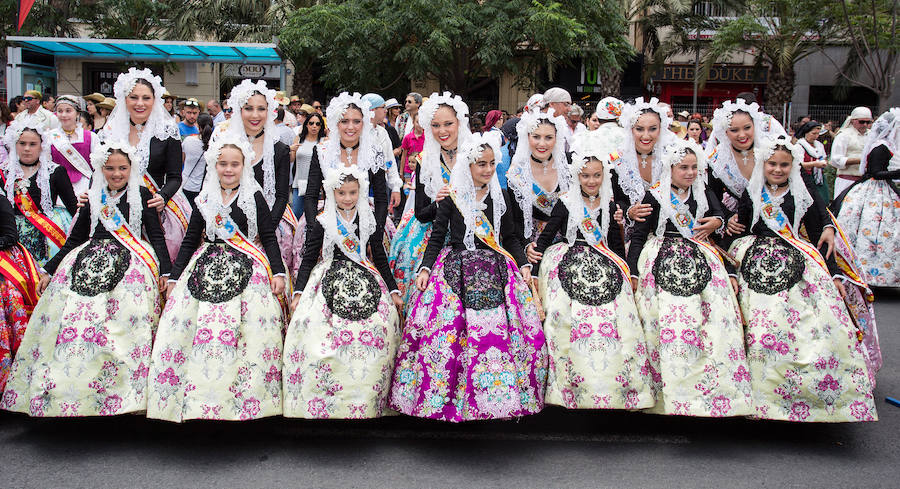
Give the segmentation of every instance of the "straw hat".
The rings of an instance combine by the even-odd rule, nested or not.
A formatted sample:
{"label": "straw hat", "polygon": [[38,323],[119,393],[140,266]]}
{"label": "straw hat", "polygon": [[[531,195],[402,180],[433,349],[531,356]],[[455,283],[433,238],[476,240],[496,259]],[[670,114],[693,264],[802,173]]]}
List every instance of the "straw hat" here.
{"label": "straw hat", "polygon": [[105,97],[103,101],[99,103],[96,104],[97,107],[106,109],[111,110],[115,107],[116,103],[115,99],[113,98]]}
{"label": "straw hat", "polygon": [[84,97],[85,100],[89,100],[95,103],[99,103],[103,102],[106,97],[102,94],[97,92],[94,92]]}
{"label": "straw hat", "polygon": [[284,106],[289,105],[290,101],[290,100],[286,95],[284,91],[277,91],[275,96],[274,99],[277,103]]}

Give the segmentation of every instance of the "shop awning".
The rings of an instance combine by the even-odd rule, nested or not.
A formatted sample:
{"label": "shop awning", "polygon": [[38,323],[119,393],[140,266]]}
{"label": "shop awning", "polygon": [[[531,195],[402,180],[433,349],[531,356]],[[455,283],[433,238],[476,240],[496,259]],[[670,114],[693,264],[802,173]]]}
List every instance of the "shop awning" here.
{"label": "shop awning", "polygon": [[145,40],[37,37],[7,36],[6,40],[28,50],[64,58],[83,58],[101,61],[156,61],[267,64],[282,64],[282,59],[276,45],[272,43],[244,43],[198,42]]}

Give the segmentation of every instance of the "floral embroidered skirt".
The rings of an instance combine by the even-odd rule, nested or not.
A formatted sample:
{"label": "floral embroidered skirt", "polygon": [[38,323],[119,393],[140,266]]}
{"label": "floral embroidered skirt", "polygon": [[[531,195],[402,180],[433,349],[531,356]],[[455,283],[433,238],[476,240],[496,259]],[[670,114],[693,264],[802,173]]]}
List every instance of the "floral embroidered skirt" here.
{"label": "floral embroidered skirt", "polygon": [[896,261],[900,253],[900,198],[885,181],[870,179],[853,187],[846,195],[837,219],[854,248],[860,263],[865,282],[871,286],[900,287],[900,264]]}
{"label": "floral embroidered skirt", "polygon": [[160,297],[155,277],[139,258],[113,239],[93,239],[66,255],[35,308],[13,365],[0,407],[37,416],[103,416],[145,411],[147,403],[146,396],[153,332],[160,313]]}
{"label": "floral embroidered skirt", "polygon": [[[168,206],[159,214],[161,225],[163,230],[170,259],[173,263],[176,258],[186,232],[185,226],[175,213]],[[192,206],[182,192],[179,191],[170,199],[176,202],[183,213],[185,218],[189,223],[192,210]]]}
{"label": "floral embroidered skirt", "polygon": [[288,417],[311,418],[375,418],[386,414],[387,401],[400,332],[400,319],[386,286],[378,274],[348,259],[331,259],[318,264],[312,272],[287,331],[284,353],[284,415]]}
{"label": "floral embroidered skirt", "polygon": [[[297,226],[293,234],[293,241],[290,247],[291,253],[292,255],[289,267],[286,260],[285,265],[286,269],[290,271],[290,277],[296,277],[302,262],[303,250],[306,234],[306,223],[307,225],[306,215],[304,214],[298,219]],[[293,280],[288,281],[293,283]]]}
{"label": "floral embroidered skirt", "polygon": [[515,263],[492,250],[453,250],[446,247],[439,256],[425,291],[414,295],[398,354],[391,394],[391,407],[408,415],[455,422],[472,420],[512,418],[540,412],[544,404],[544,390],[547,371],[547,353],[544,336],[529,286],[522,278]]}
{"label": "floral embroidered skirt", "polygon": [[194,255],[172,291],[161,318],[154,346],[149,379],[148,417],[178,422],[189,419],[247,420],[282,414],[281,384],[283,311],[280,303],[272,293],[267,271],[260,263],[224,243],[205,242]]}
{"label": "floral embroidered skirt", "polygon": [[[49,240],[25,217],[21,215],[15,215],[16,223],[20,243],[30,252],[38,265],[42,266],[60,250]],[[48,216],[58,227],[68,234],[72,221],[72,217],[64,207],[54,207]]]}
{"label": "floral embroidered skirt", "polygon": [[750,376],[743,343],[743,332],[739,308],[724,266],[718,257],[710,250],[682,237],[659,237],[651,235],[640,255],[637,270],[630,271],[639,277],[639,285],[635,297],[647,340],[657,403],[649,412],[663,414],[715,417],[753,415]]}
{"label": "floral embroidered skirt", "polygon": [[639,320],[630,282],[613,262],[589,246],[578,243],[571,247],[566,243],[558,243],[545,250],[539,277],[539,287],[546,316],[544,328],[549,356],[549,369],[545,402],[573,409],[635,409],[652,407],[655,402],[652,390],[651,368],[643,329]]}
{"label": "floral embroidered skirt", "polygon": [[414,217],[414,209],[410,208],[403,215],[397,231],[389,248],[389,264],[393,273],[405,307],[407,312],[411,306],[411,297],[415,288],[414,282],[426,248],[432,227],[432,223],[422,223]]}
{"label": "floral embroidered skirt", "polygon": [[[0,275],[0,395],[5,387],[12,363],[26,330],[31,311],[25,304],[25,298],[16,286]],[[22,251],[17,246],[0,251],[0,253],[9,257],[22,268],[26,267]]]}
{"label": "floral embroidered skirt", "polygon": [[740,306],[748,322],[746,333],[747,354],[750,367],[757,416],[766,419],[813,422],[873,421],[877,418],[872,393],[873,389],[864,358],[864,347],[857,339],[855,327],[829,273],[825,269],[781,238],[748,236],[738,240],[731,246],[731,252],[740,262]]}
{"label": "floral embroidered skirt", "polygon": [[294,263],[296,255],[294,249],[296,238],[296,230],[293,224],[284,218],[282,218],[275,229],[276,239],[278,243],[285,268],[291,274],[286,277],[286,284],[292,282],[293,272],[295,268],[299,268],[299,263]]}

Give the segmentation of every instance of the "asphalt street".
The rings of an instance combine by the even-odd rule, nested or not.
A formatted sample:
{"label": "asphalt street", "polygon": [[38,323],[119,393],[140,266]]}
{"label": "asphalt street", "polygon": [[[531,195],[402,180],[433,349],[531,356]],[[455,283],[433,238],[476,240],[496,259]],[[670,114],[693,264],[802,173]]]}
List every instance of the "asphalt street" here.
{"label": "asphalt street", "polygon": [[515,421],[454,425],[396,417],[360,422],[271,419],[241,423],[192,422],[181,425],[146,420],[138,415],[105,419],[35,419],[3,412],[0,416],[0,448],[5,456],[0,466],[0,488],[104,487],[464,487],[565,488],[632,487],[772,487],[900,488],[900,409],[884,402],[885,396],[900,397],[900,290],[878,290],[875,304],[885,363],[878,376],[876,401],[880,422],[832,425],[762,422],[739,419],[694,419],[621,412],[590,412],[548,408],[541,414]]}

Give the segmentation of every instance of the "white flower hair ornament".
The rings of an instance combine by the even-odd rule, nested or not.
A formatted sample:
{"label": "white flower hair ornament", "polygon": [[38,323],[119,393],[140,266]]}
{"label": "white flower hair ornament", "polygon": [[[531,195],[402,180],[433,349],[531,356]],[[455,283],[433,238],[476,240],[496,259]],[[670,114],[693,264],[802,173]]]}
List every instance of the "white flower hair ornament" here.
{"label": "white flower hair ornament", "polygon": [[[136,159],[133,164],[143,176],[146,171],[149,160],[150,142],[154,137],[164,141],[169,138],[179,138],[179,131],[174,118],[165,110],[163,96],[165,89],[159,76],[154,75],[150,69],[137,69],[132,67],[126,72],[119,75],[114,85],[114,93],[116,104],[109,116],[106,124],[98,134],[99,139],[103,141],[122,140],[128,141],[132,125],[131,117],[127,110],[126,99],[136,86],[139,80],[144,80],[151,85],[154,99],[149,117],[143,125],[134,127],[138,128],[139,142],[135,147]],[[156,184],[161,185],[161,181]]]}
{"label": "white flower hair ornament", "polygon": [[621,109],[619,120],[621,126],[630,131],[637,121],[638,118],[649,111],[656,113],[660,119],[660,125],[661,131],[670,127],[672,120],[668,115],[668,111],[664,105],[655,97],[651,97],[650,99],[645,101],[643,97],[636,99],[633,103],[625,104]]}
{"label": "white flower hair ornament", "polygon": [[[355,207],[359,221],[358,237],[360,241],[361,256],[346,255],[355,261],[365,256],[368,239],[376,231],[376,223],[373,208],[369,205],[368,196],[369,190],[368,172],[355,165],[324,169],[323,175],[323,186],[326,196],[324,209],[316,218],[325,231],[322,247],[323,259],[327,260],[333,258],[334,247],[344,239],[338,228],[338,218],[337,205],[334,191],[346,182],[347,177],[351,176],[356,179],[359,185],[358,201]],[[344,250],[343,246],[339,246],[340,250]],[[351,234],[354,229],[350,229]]]}
{"label": "white flower hair ornament", "polygon": [[652,151],[654,155],[650,181],[655,182],[659,180],[663,165],[658,163],[662,150],[669,141],[677,138],[669,128],[673,120],[667,115],[667,107],[660,103],[657,98],[653,97],[646,101],[642,98],[636,99],[633,103],[625,104],[621,111],[619,122],[623,129],[624,136],[620,143],[620,159],[617,164],[619,183],[622,189],[628,196],[631,205],[639,204],[645,194],[645,182],[640,173],[639,162],[632,129],[642,115],[649,113],[655,114],[660,119],[659,130],[659,135]]}
{"label": "white flower hair ornament", "polygon": [[5,178],[4,190],[10,203],[15,207],[15,184],[17,180],[24,177],[24,172],[19,159],[16,144],[25,131],[33,131],[41,138],[41,151],[38,158],[40,165],[37,172],[37,181],[41,194],[41,200],[37,203],[45,213],[52,211],[52,201],[49,186],[50,175],[57,166],[52,160],[50,139],[45,132],[42,124],[33,117],[25,117],[21,119],[14,119],[7,128],[2,141],[8,149],[8,157],[2,170]]}
{"label": "white flower hair ornament", "polygon": [[739,98],[734,101],[725,101],[720,107],[715,110],[711,123],[715,134],[724,136],[736,112],[741,111],[746,113],[753,119],[755,126],[761,126],[758,122],[762,120],[762,113],[758,104],[755,102],[748,104],[743,98]]}
{"label": "white flower hair ornament", "polygon": [[423,103],[419,110],[419,124],[424,130],[424,142],[419,179],[423,183],[426,195],[433,200],[445,183],[441,175],[441,145],[432,132],[431,124],[437,110],[442,106],[446,106],[454,110],[458,123],[457,151],[472,134],[469,128],[469,108],[460,96],[445,92],[439,94],[435,92]]}
{"label": "white flower hair ornament", "polygon": [[206,234],[211,240],[219,237],[227,240],[226,230],[217,226],[217,216],[230,216],[231,208],[231,203],[226,204],[222,198],[222,188],[216,166],[224,148],[233,146],[240,150],[243,158],[243,167],[236,200],[238,206],[246,216],[248,227],[247,238],[252,241],[258,236],[258,227],[255,194],[262,191],[255,178],[252,162],[255,155],[249,142],[243,137],[228,132],[211,141],[210,146],[204,154],[207,163],[206,174],[202,188],[195,200],[197,207],[203,217],[206,224]]}
{"label": "white flower hair ornament", "polygon": [[[486,209],[486,204],[478,202],[470,165],[483,156],[487,146],[492,149],[495,164],[501,159],[500,147],[501,143],[500,133],[496,131],[492,131],[482,134],[476,133],[461,143],[459,148],[460,152],[450,177],[450,185],[455,195],[454,202],[463,218],[466,227],[463,240],[466,249],[475,250],[475,224],[477,215]],[[499,227],[500,220],[506,211],[506,205],[501,187],[495,170],[488,185],[488,194],[491,198],[493,205],[492,221],[495,227]]]}
{"label": "white flower hair ornament", "polygon": [[[789,216],[794,232],[798,233],[801,220],[814,201],[801,176],[801,167],[804,151],[798,144],[793,144],[788,136],[781,135],[777,136],[766,136],[757,141],[754,152],[755,158],[755,166],[747,187],[747,191],[753,203],[753,216],[751,228],[760,220],[762,192],[763,188],[766,184],[764,173],[765,164],[777,150],[786,150],[790,153],[792,160],[791,170],[788,179],[788,185],[789,193],[793,196],[795,209],[794,216]],[[772,230],[778,232],[778,228]]]}
{"label": "white flower hair ornament", "polygon": [[[110,200],[111,205],[116,205],[121,199],[122,195],[112,199],[109,195],[109,186],[102,169],[107,163],[112,152],[118,151],[124,154],[128,160],[131,168],[124,196],[129,206],[129,214],[126,218],[132,231],[137,234],[141,234],[143,205],[140,188],[143,181],[142,176],[135,166],[137,155],[134,147],[124,140],[116,140],[114,141],[104,141],[90,155],[91,164],[94,169],[90,187],[88,191],[88,201],[90,202],[91,220],[90,232],[92,237],[96,229],[101,210],[102,195],[106,193]],[[111,222],[103,221],[104,226],[109,232],[113,231]]]}

